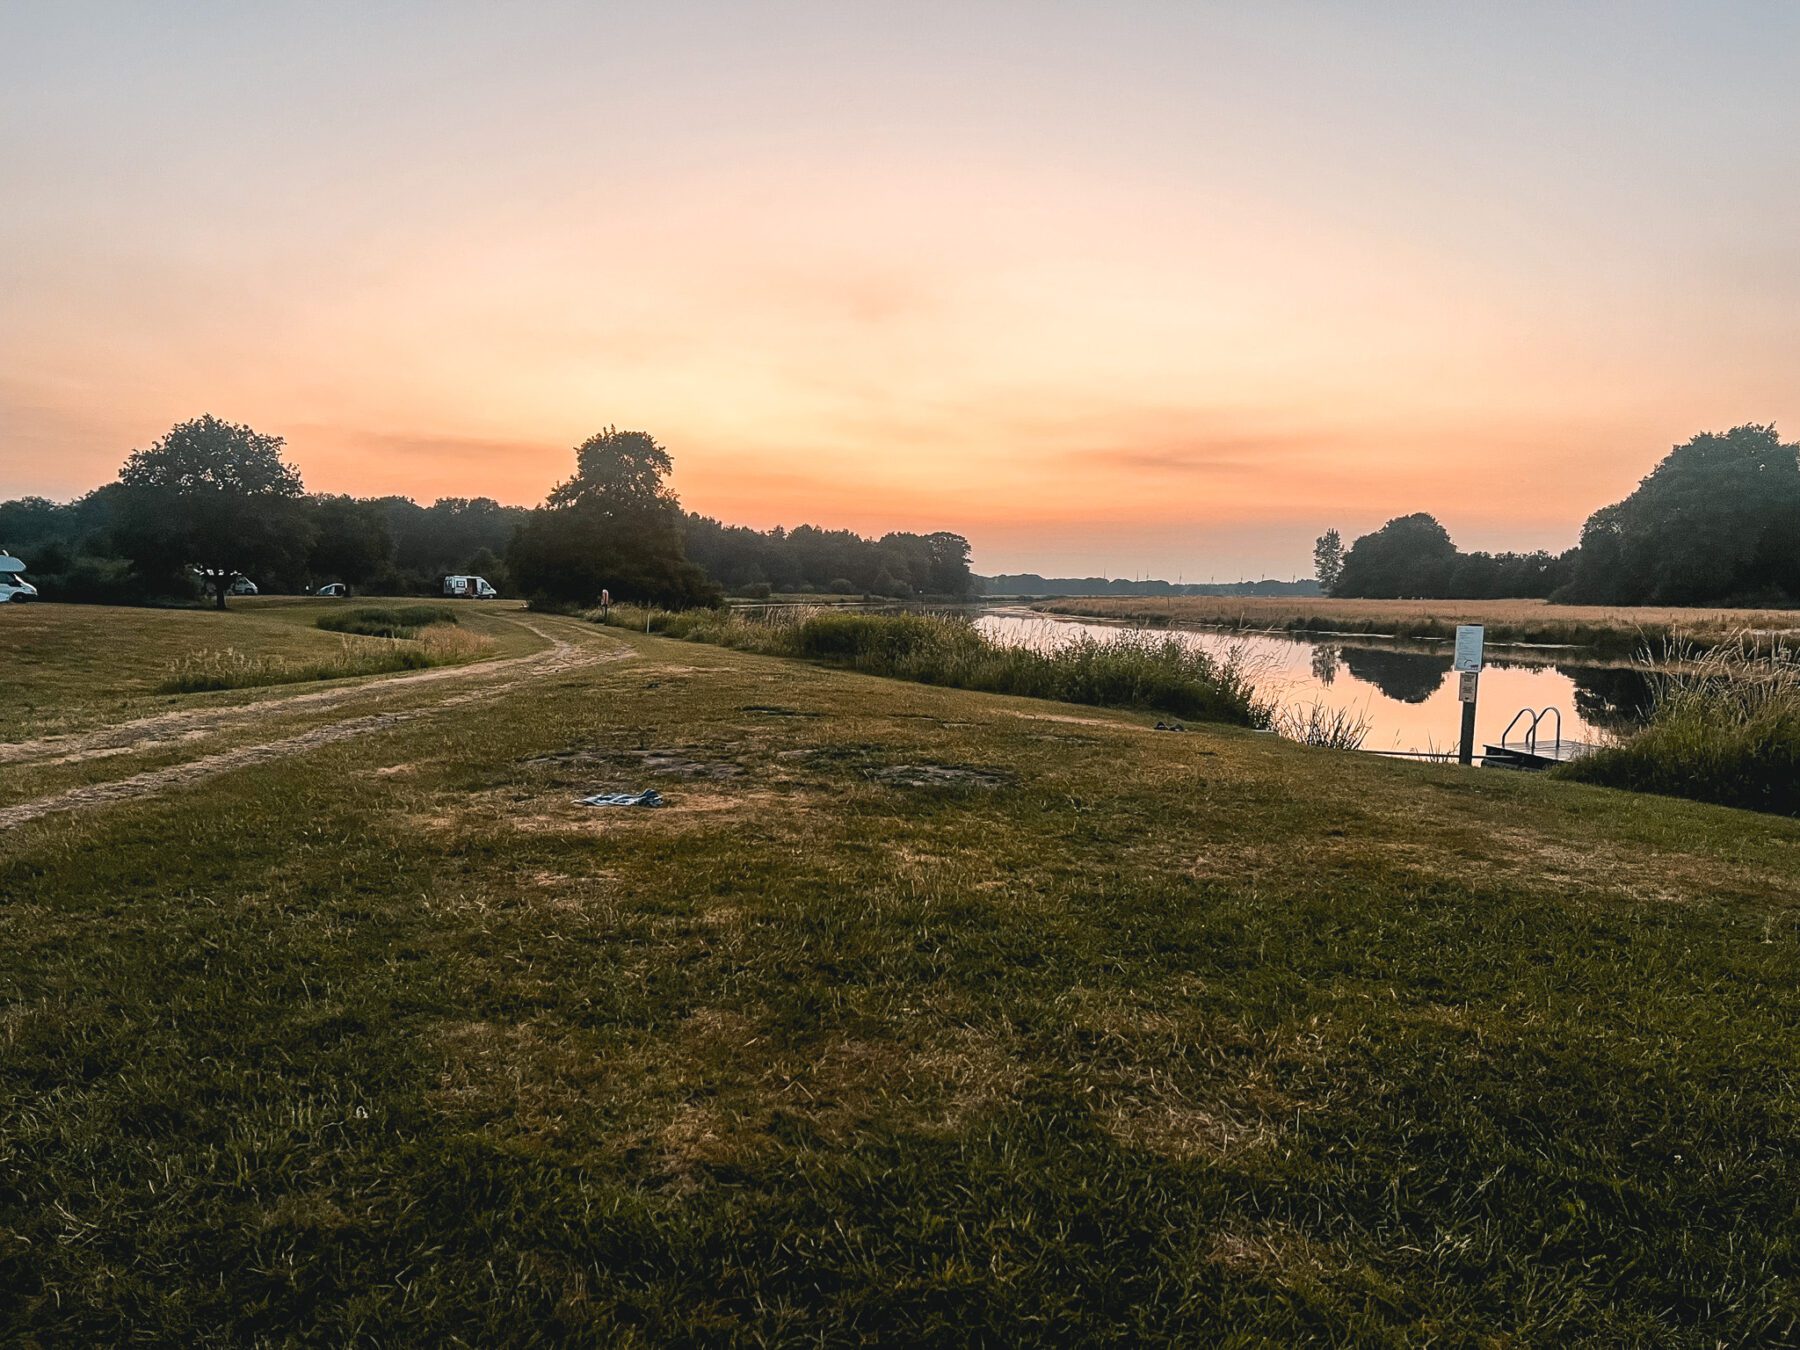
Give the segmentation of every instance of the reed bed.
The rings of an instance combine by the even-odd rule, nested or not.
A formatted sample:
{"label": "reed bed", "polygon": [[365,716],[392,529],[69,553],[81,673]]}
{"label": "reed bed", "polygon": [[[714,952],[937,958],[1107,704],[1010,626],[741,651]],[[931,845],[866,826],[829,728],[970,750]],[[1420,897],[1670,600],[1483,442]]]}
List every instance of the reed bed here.
{"label": "reed bed", "polygon": [[1764,649],[1793,641],[1800,632],[1800,612],[1789,610],[1738,610],[1691,607],[1641,607],[1554,605],[1544,600],[1372,600],[1313,597],[1093,597],[1043,601],[1032,607],[1045,613],[1115,619],[1150,626],[1185,624],[1245,631],[1360,634],[1426,641],[1452,640],[1459,624],[1482,623],[1488,644],[1567,645],[1627,654],[1673,642],[1695,651],[1721,646],[1739,647],[1748,635]]}
{"label": "reed bed", "polygon": [[169,664],[167,676],[155,687],[158,693],[192,693],[360,677],[460,663],[477,657],[491,647],[491,640],[448,623],[436,623],[414,630],[415,636],[409,639],[343,637],[337,650],[323,657],[299,660],[274,654],[250,652],[233,647],[203,649],[188,654]]}
{"label": "reed bed", "polygon": [[1748,635],[1736,644],[1699,652],[1671,643],[1652,679],[1652,707],[1644,728],[1619,745],[1598,751],[1556,771],[1564,778],[1787,815],[1800,815],[1800,647],[1784,644],[1771,647]]}
{"label": "reed bed", "polygon": [[819,661],[868,673],[938,685],[1097,706],[1160,712],[1189,719],[1268,727],[1274,710],[1260,699],[1245,669],[1233,660],[1221,661],[1168,635],[1128,632],[1104,640],[1085,634],[1047,650],[996,642],[963,619],[920,614],[887,615],[833,612],[802,608],[772,611],[752,616],[726,610],[650,611],[631,606],[613,606],[609,612],[589,611],[586,617],[617,626],[759,653]]}

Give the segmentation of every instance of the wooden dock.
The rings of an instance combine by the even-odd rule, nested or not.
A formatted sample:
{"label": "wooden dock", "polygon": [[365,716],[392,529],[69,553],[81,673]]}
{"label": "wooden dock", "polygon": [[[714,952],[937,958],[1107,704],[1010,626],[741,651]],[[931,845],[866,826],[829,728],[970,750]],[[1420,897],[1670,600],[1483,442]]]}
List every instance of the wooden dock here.
{"label": "wooden dock", "polygon": [[1517,740],[1485,745],[1483,757],[1483,767],[1498,767],[1531,771],[1547,769],[1591,753],[1599,747],[1592,744],[1559,738],[1554,740]]}

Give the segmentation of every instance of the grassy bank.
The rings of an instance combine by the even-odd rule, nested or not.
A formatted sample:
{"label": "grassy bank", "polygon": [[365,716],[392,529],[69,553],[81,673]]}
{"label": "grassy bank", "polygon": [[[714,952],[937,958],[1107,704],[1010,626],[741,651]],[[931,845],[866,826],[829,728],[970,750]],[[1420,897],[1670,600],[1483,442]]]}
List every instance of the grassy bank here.
{"label": "grassy bank", "polygon": [[1762,811],[1800,816],[1800,649],[1777,650],[1773,655],[1721,647],[1697,660],[1681,660],[1685,653],[1671,652],[1671,669],[1655,676],[1649,723],[1625,742],[1562,767],[1556,772],[1570,780],[1690,798]]}
{"label": "grassy bank", "polygon": [[[489,650],[488,640],[451,624],[433,623],[423,628],[403,628],[395,637],[361,641],[345,636],[334,653],[302,659],[234,647],[210,648],[184,654],[168,664],[166,677],[155,687],[162,693],[185,693],[250,688],[366,676],[435,667],[473,659]],[[318,627],[329,627],[326,617],[319,619]]]}
{"label": "grassy bank", "polygon": [[871,674],[966,689],[1098,706],[1154,711],[1195,720],[1267,727],[1273,710],[1259,700],[1244,671],[1175,640],[1126,632],[1106,641],[1084,635],[1047,652],[996,643],[962,620],[921,614],[888,615],[781,610],[751,615],[726,610],[652,611],[616,605],[609,612],[591,611],[587,617],[619,627],[754,652],[836,664]]}
{"label": "grassy bank", "polygon": [[[1795,1337],[1800,1121],[1791,1070],[1800,1048],[1800,823],[1569,784],[1315,752],[1225,726],[1157,736],[1140,716],[930,687],[543,617],[533,622],[626,658],[568,670],[481,705],[126,803],[0,833],[0,1326],[20,1344],[474,1343],[1778,1345]],[[593,811],[577,795],[651,785],[666,810]],[[383,707],[422,707],[443,696],[420,687]]]}
{"label": "grassy bank", "polygon": [[1367,634],[1431,641],[1452,639],[1458,624],[1483,623],[1488,643],[1571,645],[1622,654],[1660,648],[1673,641],[1697,650],[1736,642],[1745,632],[1800,633],[1800,612],[1661,607],[1556,606],[1540,600],[1346,600],[1310,597],[1244,597],[1108,598],[1068,598],[1041,602],[1032,607],[1047,613],[1118,619],[1151,626],[1181,623],[1254,631]]}

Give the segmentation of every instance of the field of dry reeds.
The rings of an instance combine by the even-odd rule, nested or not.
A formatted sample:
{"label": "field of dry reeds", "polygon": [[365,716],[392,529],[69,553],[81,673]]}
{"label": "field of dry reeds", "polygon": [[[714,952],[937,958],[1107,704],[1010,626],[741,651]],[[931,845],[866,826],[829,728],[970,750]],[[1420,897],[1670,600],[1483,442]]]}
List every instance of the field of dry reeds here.
{"label": "field of dry reeds", "polygon": [[1378,635],[1419,640],[1450,639],[1459,623],[1483,623],[1488,643],[1571,645],[1617,651],[1657,648],[1673,640],[1694,648],[1707,648],[1751,634],[1793,634],[1800,631],[1800,611],[1708,608],[1559,605],[1536,599],[1474,600],[1386,600],[1309,597],[1093,597],[1041,601],[1032,608],[1047,613],[1115,619],[1154,626],[1183,624],[1253,631]]}

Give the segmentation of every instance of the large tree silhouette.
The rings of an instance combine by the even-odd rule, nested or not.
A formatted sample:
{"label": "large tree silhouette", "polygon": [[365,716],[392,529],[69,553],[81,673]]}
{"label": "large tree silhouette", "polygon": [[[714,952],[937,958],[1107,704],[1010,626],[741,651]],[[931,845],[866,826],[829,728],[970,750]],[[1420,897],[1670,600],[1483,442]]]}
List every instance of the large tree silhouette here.
{"label": "large tree silhouette", "polygon": [[679,501],[664,481],[673,468],[669,453],[646,433],[608,428],[575,447],[576,474],[552,490],[546,506],[533,512],[516,534],[506,559],[513,581],[529,596],[569,604],[595,604],[604,589],[617,598],[674,607],[713,602],[719,590],[684,556]]}
{"label": "large tree silhouette", "polygon": [[122,554],[144,575],[166,577],[183,566],[197,570],[223,610],[232,581],[258,569],[291,567],[305,555],[312,533],[299,472],[282,459],[283,439],[207,415],[177,425],[147,449],[134,451],[121,469],[114,536]]}

